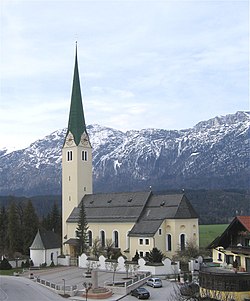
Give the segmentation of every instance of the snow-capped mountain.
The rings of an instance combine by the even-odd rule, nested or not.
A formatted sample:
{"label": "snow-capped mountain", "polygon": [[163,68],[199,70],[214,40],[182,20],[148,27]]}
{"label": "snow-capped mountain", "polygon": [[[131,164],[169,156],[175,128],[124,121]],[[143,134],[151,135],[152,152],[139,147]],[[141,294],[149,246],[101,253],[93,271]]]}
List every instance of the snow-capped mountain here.
{"label": "snow-capped mountain", "polygon": [[[95,192],[136,190],[147,189],[151,186],[153,190],[160,190],[176,188],[208,189],[225,188],[249,188],[250,170],[250,158],[249,154],[250,134],[249,112],[237,112],[237,113],[213,118],[199,123],[192,128],[179,131],[175,130],[153,129],[133,130],[125,133],[111,128],[103,127],[99,125],[91,125],[87,127],[93,149],[93,176]],[[0,195],[36,195],[61,194],[61,149],[66,133],[66,129],[56,131],[42,139],[33,143],[27,148],[9,153],[0,149]]]}

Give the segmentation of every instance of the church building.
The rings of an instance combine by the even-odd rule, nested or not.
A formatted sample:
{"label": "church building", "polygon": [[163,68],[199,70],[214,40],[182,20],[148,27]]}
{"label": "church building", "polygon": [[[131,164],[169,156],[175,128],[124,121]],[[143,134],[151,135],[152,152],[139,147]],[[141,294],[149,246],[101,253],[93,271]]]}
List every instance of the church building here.
{"label": "church building", "polygon": [[84,202],[88,227],[88,243],[90,248],[97,237],[104,248],[107,240],[112,240],[114,247],[118,249],[130,260],[135,256],[137,251],[142,258],[155,247],[162,251],[166,257],[172,258],[176,251],[185,248],[187,241],[191,241],[199,245],[199,237],[198,216],[187,198],[184,194],[155,194],[151,191],[102,193],[97,194],[93,193],[92,184],[92,148],[86,126],[82,101],[76,49],[72,91],[68,127],[62,151],[62,207],[63,253],[68,254],[72,257],[76,257],[78,240],[76,231],[79,215],[81,202]]}

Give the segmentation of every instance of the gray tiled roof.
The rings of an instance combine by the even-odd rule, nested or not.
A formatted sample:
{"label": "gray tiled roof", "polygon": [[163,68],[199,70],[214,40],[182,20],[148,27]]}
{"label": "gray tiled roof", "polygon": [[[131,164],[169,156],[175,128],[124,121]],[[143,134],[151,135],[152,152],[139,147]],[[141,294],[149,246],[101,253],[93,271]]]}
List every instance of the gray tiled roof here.
{"label": "gray tiled roof", "polygon": [[35,250],[42,250],[49,249],[60,248],[61,246],[61,241],[60,236],[59,236],[55,233],[52,231],[48,231],[44,229],[39,229],[30,248],[30,249]]}
{"label": "gray tiled roof", "polygon": [[[151,192],[129,192],[127,193],[110,193],[85,195],[83,199],[85,206],[86,215],[88,223],[95,222],[134,222],[135,224],[130,232],[129,236],[153,236],[159,228],[165,219],[180,219],[199,218],[188,200],[183,194],[173,194],[155,195]],[[67,221],[77,223],[79,215],[80,209],[79,207],[73,210]]]}
{"label": "gray tiled roof", "polygon": [[182,218],[186,219],[193,218],[198,218],[198,216],[191,205],[187,198],[182,194],[168,194],[166,195],[152,195],[144,209],[142,214],[139,219],[130,232],[129,236],[153,236],[159,228],[165,219],[178,219]]}
{"label": "gray tiled roof", "polygon": [[[83,199],[84,202],[87,219],[88,222],[136,222],[142,211],[142,210],[146,204],[151,192],[127,192],[125,193],[107,193],[97,194],[85,195]],[[78,222],[80,207],[74,209],[67,220],[67,222]]]}

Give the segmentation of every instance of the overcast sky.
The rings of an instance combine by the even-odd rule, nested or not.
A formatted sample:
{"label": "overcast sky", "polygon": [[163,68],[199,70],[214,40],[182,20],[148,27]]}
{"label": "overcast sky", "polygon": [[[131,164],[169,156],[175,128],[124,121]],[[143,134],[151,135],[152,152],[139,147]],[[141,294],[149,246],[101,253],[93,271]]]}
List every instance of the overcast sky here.
{"label": "overcast sky", "polygon": [[171,129],[182,129],[191,127],[200,121],[223,115],[234,113],[239,110],[249,110],[249,48],[249,1],[198,0],[190,1],[169,0],[161,1],[124,0],[106,1],[16,0],[1,0],[1,93],[0,122],[1,133],[0,148],[5,146],[19,148],[28,146],[32,142],[56,130],[67,126],[70,102],[75,52],[75,41],[78,40],[78,59],[85,118],[87,125],[95,123],[124,131],[131,129],[156,128]]}

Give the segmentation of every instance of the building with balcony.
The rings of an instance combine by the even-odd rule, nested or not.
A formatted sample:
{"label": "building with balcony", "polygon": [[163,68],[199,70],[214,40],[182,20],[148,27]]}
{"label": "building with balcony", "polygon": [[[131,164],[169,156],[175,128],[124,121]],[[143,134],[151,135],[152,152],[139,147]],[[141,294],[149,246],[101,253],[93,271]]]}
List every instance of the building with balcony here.
{"label": "building with balcony", "polygon": [[213,258],[213,266],[203,266],[199,274],[200,290],[201,297],[206,298],[211,298],[212,300],[231,301],[250,301],[250,216],[236,216],[230,224],[221,235],[216,238],[208,247],[212,250]]}

